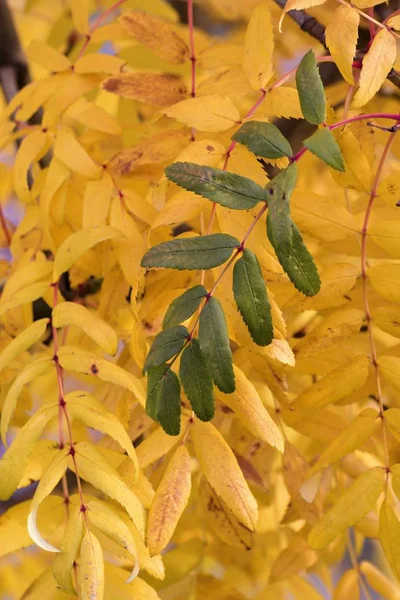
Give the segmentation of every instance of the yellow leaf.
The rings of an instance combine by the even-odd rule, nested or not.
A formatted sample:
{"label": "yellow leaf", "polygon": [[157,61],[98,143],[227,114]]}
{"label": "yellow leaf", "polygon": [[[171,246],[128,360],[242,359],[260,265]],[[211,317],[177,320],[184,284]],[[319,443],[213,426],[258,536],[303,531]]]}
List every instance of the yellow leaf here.
{"label": "yellow leaf", "polygon": [[117,196],[112,201],[110,209],[110,225],[121,231],[124,237],[116,239],[113,243],[116,253],[118,262],[125,277],[132,289],[132,294],[135,298],[139,279],[140,268],[140,261],[145,251],[145,246],[142,235],[134,220],[127,211],[120,198]]}
{"label": "yellow leaf", "polygon": [[31,503],[31,507],[27,522],[28,531],[35,544],[44,550],[52,552],[59,552],[59,550],[45,540],[40,533],[37,526],[37,514],[39,506],[47,496],[49,496],[55,487],[59,482],[65,473],[68,465],[69,448],[64,448],[56,454],[40,480]]}
{"label": "yellow leaf", "polygon": [[152,224],[152,229],[166,224],[166,226],[191,220],[202,212],[205,212],[210,209],[210,203],[209,201],[190,192],[183,191],[177,193],[168,201],[155,218]]}
{"label": "yellow leaf", "polygon": [[102,319],[95,313],[90,311],[82,305],[71,302],[65,302],[57,305],[52,312],[52,323],[57,328],[61,328],[73,325],[82,329],[103,350],[108,354],[115,355],[118,348],[118,338],[114,330]]}
{"label": "yellow leaf", "polygon": [[50,138],[48,134],[42,131],[36,130],[31,133],[24,138],[18,150],[15,161],[13,171],[13,180],[15,192],[21,201],[29,203],[33,201],[32,191],[28,183],[28,175],[31,164],[44,156],[49,148]]}
{"label": "yellow leaf", "polygon": [[222,402],[232,409],[248,430],[256,437],[276,448],[283,453],[284,445],[284,439],[279,429],[264,406],[260,397],[255,387],[251,382],[238,367],[234,366],[234,371],[236,387],[232,394],[226,394],[218,393],[217,396]]}
{"label": "yellow leaf", "polygon": [[[111,135],[120,135],[122,130],[116,119],[103,108],[81,97],[68,109],[68,115],[89,128]],[[92,184],[97,183],[103,186],[105,182],[103,178],[102,183],[98,182],[87,182]],[[93,222],[90,226],[94,226]]]}
{"label": "yellow leaf", "polygon": [[379,530],[380,540],[386,557],[391,568],[397,579],[400,579],[400,523],[394,511],[386,500],[382,505],[380,513],[379,524]]}
{"label": "yellow leaf", "polygon": [[125,483],[134,488],[137,496],[145,508],[149,509],[154,497],[155,492],[150,482],[143,473],[141,470],[137,478],[135,469],[129,457],[126,457],[117,468],[118,472]]}
{"label": "yellow leaf", "polygon": [[371,562],[363,561],[359,564],[361,572],[365,577],[370,587],[379,594],[382,598],[386,598],[389,600],[397,600],[398,594],[398,585],[392,581],[374,565]]}
{"label": "yellow leaf", "polygon": [[0,372],[2,370],[23,352],[24,352],[36,343],[43,336],[50,321],[48,318],[44,318],[32,323],[6,346],[0,354]]}
{"label": "yellow leaf", "polygon": [[143,537],[145,529],[144,520],[144,509],[134,493],[122,480],[117,470],[112,467],[99,451],[96,450],[91,444],[84,442],[80,442],[75,446],[76,450],[75,458],[79,475],[85,480],[111,498],[115,500],[124,507],[141,536]]}
{"label": "yellow leaf", "polygon": [[[345,428],[324,450],[309,472],[309,477],[311,477],[320,470],[336,462],[351,452],[362,447],[367,440],[371,437],[379,423],[378,419],[379,415],[377,411],[373,409],[366,409],[356,417],[354,421]],[[390,409],[385,415],[386,417],[390,410],[397,410],[400,414],[400,409]],[[399,417],[399,436],[400,434],[400,415]]]}
{"label": "yellow leaf", "polygon": [[75,594],[76,592],[73,580],[72,573],[74,563],[81,545],[83,532],[83,514],[79,505],[69,516],[68,525],[64,533],[60,546],[59,552],[52,563],[52,570],[54,578],[62,590],[69,594]]}
{"label": "yellow leaf", "polygon": [[279,29],[280,33],[282,30],[281,28],[283,19],[287,12],[294,10],[300,10],[309,8],[314,6],[318,6],[324,3],[326,0],[288,0],[285,5],[284,9],[281,15],[279,22]]}
{"label": "yellow leaf", "polygon": [[182,417],[181,422],[180,433],[176,436],[171,436],[165,433],[163,429],[159,427],[148,436],[145,440],[141,442],[137,448],[137,455],[141,469],[143,469],[157,461],[170,451],[182,438],[186,429],[187,417]]}
{"label": "yellow leaf", "polygon": [[222,96],[227,96],[233,98],[245,95],[252,91],[251,87],[242,67],[233,67],[221,73],[214,74],[200,83],[196,91],[196,96],[201,96],[215,94]]}
{"label": "yellow leaf", "polygon": [[88,250],[101,242],[121,236],[121,232],[118,230],[109,226],[101,226],[92,228],[79,230],[73,233],[64,240],[58,249],[54,259],[53,276],[53,283],[58,280],[62,273],[69,270],[72,265]]}
{"label": "yellow leaf", "polygon": [[144,407],[145,404],[144,391],[140,382],[137,378],[127,371],[99,356],[81,349],[70,346],[63,346],[58,352],[59,361],[62,367],[69,370],[95,376],[102,380],[125,388],[131,391]]}
{"label": "yellow leaf", "polygon": [[113,182],[110,176],[105,171],[101,179],[89,181],[86,184],[83,200],[82,229],[87,229],[106,225],[110,206],[114,188]]}
{"label": "yellow leaf", "polygon": [[169,462],[166,470],[158,486],[148,515],[147,534],[147,544],[151,555],[159,554],[168,544],[172,536],[189,499],[191,488],[190,456],[185,446],[180,445],[175,451]]}
{"label": "yellow leaf", "polygon": [[135,600],[161,600],[154,588],[142,579],[138,577],[127,587],[126,584],[126,570],[122,569],[119,567],[105,563],[105,590],[106,598],[115,596],[119,600],[127,600],[131,598]]}
{"label": "yellow leaf", "polygon": [[[137,194],[134,190],[123,188],[122,193],[125,204],[130,213],[134,215],[138,219],[142,221],[148,225],[151,225],[157,216],[157,212],[154,206],[148,201]],[[176,132],[177,134],[180,132]]]}
{"label": "yellow leaf", "polygon": [[140,11],[125,12],[119,19],[119,20],[126,32],[144,45],[151,49],[155,55],[167,61],[175,64],[184,63],[189,57],[189,50],[186,44],[176,33],[174,29],[170,24],[159,18],[148,13]]}
{"label": "yellow leaf", "polygon": [[387,264],[376,265],[368,269],[367,276],[375,291],[382,297],[391,302],[400,303],[400,264],[391,264],[387,263]]}
{"label": "yellow leaf", "polygon": [[362,143],[355,133],[350,128],[351,126],[338,131],[335,136],[341,150],[345,165],[345,171],[344,173],[333,170],[330,171],[333,177],[342,187],[364,191],[369,194],[372,186],[373,173]]}
{"label": "yellow leaf", "polygon": [[137,551],[134,539],[129,529],[125,523],[113,509],[109,507],[103,502],[92,500],[86,505],[89,521],[107,537],[124,548],[132,555],[135,564],[132,572],[126,583],[130,583],[136,576],[139,571],[139,565]]}
{"label": "yellow leaf", "polygon": [[392,385],[398,390],[400,389],[400,373],[399,369],[400,365],[400,358],[392,356],[381,356],[378,361],[380,370],[385,377],[385,378],[389,380]]}
{"label": "yellow leaf", "polygon": [[89,0],[71,0],[71,9],[73,22],[75,27],[81,34],[85,35],[89,33]]}
{"label": "yellow leaf", "polygon": [[249,488],[235,457],[231,449],[219,432],[212,424],[195,420],[190,430],[196,454],[201,470],[212,487],[239,521],[249,529],[254,531],[258,518],[258,510],[257,503]]}
{"label": "yellow leaf", "polygon": [[358,229],[356,221],[352,215],[343,207],[333,202],[331,198],[314,194],[308,191],[299,190],[294,192],[291,203],[293,219],[302,232],[319,240],[329,242],[344,239],[355,233]]}
{"label": "yellow leaf", "polygon": [[295,575],[299,574],[300,572],[305,571],[317,561],[317,555],[315,551],[311,550],[308,546],[307,540],[299,536],[294,536],[289,542],[288,546],[281,552],[272,564],[269,580],[270,584],[280,581],[286,581]]}
{"label": "yellow leaf", "polygon": [[334,12],[325,32],[326,43],[335,62],[344,78],[350,85],[354,85],[353,67],[352,64],[354,59],[358,37],[358,30],[360,18],[359,14],[355,9],[348,5],[340,5]]}
{"label": "yellow leaf", "polygon": [[395,15],[397,16],[390,17],[387,23],[388,26],[394,29],[399,30],[400,30],[400,15]]}
{"label": "yellow leaf", "polygon": [[64,55],[55,50],[54,48],[45,42],[37,39],[32,39],[26,51],[29,60],[40,65],[51,72],[55,72],[64,71],[71,68],[72,64],[70,60]]}
{"label": "yellow leaf", "polygon": [[116,56],[105,54],[93,53],[91,54],[87,54],[79,58],[76,62],[74,68],[75,73],[83,74],[88,73],[103,73],[118,74],[126,62]]}
{"label": "yellow leaf", "polygon": [[19,431],[10,447],[7,449],[0,462],[0,500],[7,500],[15,491],[28,463],[29,458],[33,451],[45,427],[50,420],[57,415],[58,409],[58,404],[46,405],[39,409]]}
{"label": "yellow leaf", "polygon": [[45,294],[49,289],[50,284],[47,282],[39,282],[27,286],[15,293],[12,298],[8,301],[0,301],[0,315],[2,315],[7,311],[18,307],[24,304],[32,302],[45,295]]}
{"label": "yellow leaf", "polygon": [[72,131],[64,127],[59,130],[56,137],[54,147],[54,156],[68,167],[72,171],[80,174],[90,179],[97,179],[101,176],[102,168],[99,164],[96,164],[76,138],[72,132]]}
{"label": "yellow leaf", "polygon": [[267,2],[263,0],[254,10],[249,21],[246,33],[244,50],[243,67],[245,73],[252,86],[255,90],[265,89],[266,85],[274,74],[273,64],[274,38],[271,16]]}
{"label": "yellow leaf", "polygon": [[80,566],[79,570],[80,590],[80,596],[81,600],[103,600],[104,594],[104,562],[102,549],[98,540],[91,531],[87,531],[82,542],[80,554]]}
{"label": "yellow leaf", "polygon": [[353,107],[360,107],[365,105],[373,97],[383,84],[396,59],[397,49],[396,40],[393,34],[386,29],[380,29],[363,59],[361,72],[358,84],[359,86],[352,103]]}
{"label": "yellow leaf", "polygon": [[1,298],[1,303],[11,300],[16,294],[31,284],[33,284],[40,280],[48,277],[51,272],[53,267],[53,262],[48,261],[35,260],[24,266],[22,266],[9,277],[4,286]]}
{"label": "yellow leaf", "polygon": [[343,573],[343,574],[337,583],[335,588],[334,593],[332,600],[340,600],[343,598],[351,598],[354,600],[360,600],[360,595],[359,574],[355,569],[350,569]]}
{"label": "yellow leaf", "polygon": [[121,423],[115,415],[105,409],[103,405],[93,396],[83,391],[74,391],[66,395],[65,399],[69,411],[74,418],[80,420],[88,426],[109,436],[120,444],[123,449],[132,461],[136,480],[138,476],[139,468],[136,452],[128,434]]}
{"label": "yellow leaf", "polygon": [[285,485],[290,495],[292,503],[296,513],[296,516],[306,520],[309,524],[314,524],[320,515],[320,503],[313,499],[307,500],[303,491],[303,487],[307,479],[309,471],[309,466],[303,455],[293,444],[286,442],[283,457],[283,476]]}
{"label": "yellow leaf", "polygon": [[368,234],[369,233],[374,241],[391,255],[397,258],[400,253],[400,238],[398,222],[394,221],[378,221],[375,223],[370,225]]}
{"label": "yellow leaf", "polygon": [[192,98],[179,102],[160,111],[163,114],[189,126],[200,130],[209,132],[218,131],[224,131],[231,128],[240,121],[240,115],[236,107],[229,98],[216,95],[210,95],[197,98]]}
{"label": "yellow leaf", "polygon": [[370,362],[366,356],[359,356],[351,364],[347,364],[339,367],[309,387],[303,392],[297,396],[296,401],[291,408],[294,409],[285,411],[284,416],[287,423],[291,425],[326,406],[333,404],[345,397],[349,396],[362,386],[367,380]]}
{"label": "yellow leaf", "polygon": [[353,525],[363,518],[368,512],[374,508],[377,500],[383,490],[385,477],[384,469],[380,467],[375,467],[365,472],[356,479],[341,495],[334,505],[313,528],[309,536],[309,544],[312,549],[319,550],[323,549],[333,540],[344,532],[349,527]]}
{"label": "yellow leaf", "polygon": [[102,86],[103,89],[116,95],[146,103],[151,105],[164,107],[178,102],[187,96],[187,90],[185,85],[179,76],[172,74],[159,74],[151,72],[143,72],[139,73],[124,73],[109,77],[103,81]]}
{"label": "yellow leaf", "polygon": [[254,535],[252,531],[239,522],[223,501],[219,498],[203,476],[200,482],[199,494],[200,492],[200,500],[209,525],[213,532],[225,543],[235,548],[250,550],[254,542]]}
{"label": "yellow leaf", "polygon": [[372,318],[373,322],[376,326],[385,331],[391,335],[396,337],[400,337],[400,331],[399,312],[398,307],[394,306],[379,306],[375,308],[371,306]]}

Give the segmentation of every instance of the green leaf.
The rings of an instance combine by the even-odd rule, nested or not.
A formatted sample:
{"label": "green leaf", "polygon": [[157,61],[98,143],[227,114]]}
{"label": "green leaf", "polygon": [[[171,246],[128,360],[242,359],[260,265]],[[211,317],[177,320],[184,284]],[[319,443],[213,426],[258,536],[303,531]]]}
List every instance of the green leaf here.
{"label": "green leaf", "polygon": [[265,200],[263,188],[249,178],[245,177],[218,169],[185,162],[178,162],[166,167],[165,172],[168,178],[185,189],[193,192],[211,200],[223,206],[234,209],[249,209],[255,206],[260,202]]}
{"label": "green leaf", "polygon": [[141,266],[146,268],[161,267],[183,270],[208,269],[213,268],[222,264],[229,258],[232,253],[233,249],[239,247],[240,243],[236,238],[226,234],[213,234],[209,235],[189,238],[176,239],[156,245],[147,252],[142,259]]}
{"label": "green leaf", "polygon": [[320,129],[304,141],[304,145],[314,154],[328,165],[333,168],[344,173],[345,167],[341,151],[339,146],[328,127]]}
{"label": "green leaf", "polygon": [[325,122],[326,118],[326,103],[323,85],[319,72],[315,56],[311,49],[303,58],[298,67],[296,74],[296,85],[298,90],[302,112],[305,119],[312,124],[320,124]]}
{"label": "green leaf", "polygon": [[320,286],[320,280],[316,266],[310,253],[309,253],[295,224],[292,221],[292,244],[289,250],[280,247],[275,245],[269,222],[267,220],[267,226],[268,236],[274,248],[278,258],[283,268],[296,288],[301,292],[307,296],[312,296],[318,293]]}
{"label": "green leaf", "polygon": [[173,436],[178,435],[180,431],[180,414],[181,410],[180,397],[180,384],[177,375],[169,368],[162,379],[159,387],[157,403],[157,419],[160,424],[166,433]]}
{"label": "green leaf", "polygon": [[233,290],[235,301],[253,340],[257,344],[261,346],[266,346],[272,342],[273,336],[273,328],[271,311],[266,288],[259,263],[256,256],[252,251],[245,249],[242,256],[235,264],[233,272]]}
{"label": "green leaf", "polygon": [[262,157],[274,159],[286,156],[292,156],[292,149],[288,141],[276,126],[271,123],[266,122],[248,121],[242,125],[236,133],[232,137],[232,139],[246,146],[252,152]]}
{"label": "green leaf", "polygon": [[179,325],[160,332],[155,338],[148,353],[143,370],[145,373],[152,368],[160,365],[165,362],[179,352],[183,348],[184,344],[188,337],[188,330],[183,325]]}
{"label": "green leaf", "polygon": [[145,408],[146,412],[153,420],[157,421],[158,397],[158,393],[160,389],[161,382],[164,375],[168,369],[168,365],[164,363],[156,367],[151,368],[148,373],[146,404]]}
{"label": "green leaf", "polygon": [[230,347],[227,325],[224,313],[221,304],[217,299],[210,297],[201,312],[199,324],[199,337],[200,347],[204,354],[214,382],[221,391],[225,393],[232,393],[235,389],[235,383],[232,362],[232,355]]}
{"label": "green leaf", "polygon": [[289,252],[292,242],[292,223],[290,215],[290,200],[297,178],[297,164],[294,162],[272,179],[266,187],[266,195],[268,202],[268,212],[267,221],[269,229],[272,233],[275,251],[278,247],[281,253],[284,251]]}
{"label": "green leaf", "polygon": [[163,322],[163,329],[179,324],[185,321],[194,314],[207,294],[207,291],[203,285],[197,285],[186,291],[173,301],[167,310]]}
{"label": "green leaf", "polygon": [[199,343],[199,339],[192,339],[190,345],[186,348],[182,354],[180,364],[180,376],[184,390],[197,417],[203,421],[210,421],[214,415],[214,405],[213,382]]}

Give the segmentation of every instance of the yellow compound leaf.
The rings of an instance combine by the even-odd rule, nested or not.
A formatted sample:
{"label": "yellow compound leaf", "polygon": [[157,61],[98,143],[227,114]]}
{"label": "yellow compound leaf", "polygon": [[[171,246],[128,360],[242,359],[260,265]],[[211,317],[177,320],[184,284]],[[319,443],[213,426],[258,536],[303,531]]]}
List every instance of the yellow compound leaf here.
{"label": "yellow compound leaf", "polygon": [[264,406],[260,397],[255,387],[251,382],[238,367],[234,366],[234,371],[236,387],[232,394],[226,394],[218,393],[217,397],[232,410],[250,432],[257,438],[275,447],[282,453],[284,449],[284,440],[282,434]]}
{"label": "yellow compound leaf", "polygon": [[68,465],[69,447],[58,452],[53,458],[50,464],[40,480],[31,503],[31,507],[27,522],[28,532],[35,544],[44,550],[52,552],[59,552],[59,549],[48,543],[40,534],[37,524],[37,513],[40,505],[46,497],[50,495],[65,473]]}
{"label": "yellow compound leaf", "polygon": [[169,74],[143,73],[123,73],[119,75],[112,76],[103,81],[102,86],[103,89],[116,95],[146,103],[151,105],[165,107],[184,99],[187,95],[186,86],[178,75]]}
{"label": "yellow compound leaf", "polygon": [[158,486],[148,515],[147,534],[147,544],[151,555],[159,554],[168,544],[172,536],[189,499],[191,488],[190,456],[185,446],[180,445],[175,451],[169,462],[166,470]]}
{"label": "yellow compound leaf", "polygon": [[132,572],[126,583],[130,583],[136,576],[139,571],[139,563],[135,541],[128,527],[123,520],[119,517],[118,513],[104,503],[96,500],[91,500],[86,506],[88,513],[89,522],[92,524],[107,537],[124,548],[132,555],[135,564]]}
{"label": "yellow compound leaf", "polygon": [[400,303],[400,265],[396,264],[388,264],[375,265],[367,270],[367,276],[375,291],[382,297],[391,302]]}
{"label": "yellow compound leaf", "polygon": [[1,371],[23,352],[24,352],[36,343],[43,336],[50,321],[47,317],[34,322],[30,325],[7,345],[0,354],[0,371]]}
{"label": "yellow compound leaf", "polygon": [[197,98],[191,98],[180,102],[160,111],[163,114],[189,126],[206,132],[223,131],[228,130],[240,121],[240,115],[237,108],[229,98],[216,95],[210,95]]}
{"label": "yellow compound leaf", "polygon": [[80,592],[80,596],[81,600],[103,600],[104,594],[104,565],[103,552],[99,542],[92,532],[87,531],[83,539],[80,552],[80,566],[79,570]]}
{"label": "yellow compound leaf", "polygon": [[366,561],[362,561],[359,566],[361,572],[365,577],[370,587],[377,592],[380,597],[389,599],[390,600],[395,600],[398,595],[398,586],[392,581],[374,565],[371,563]]}
{"label": "yellow compound leaf", "polygon": [[125,61],[113,55],[93,53],[91,54],[86,54],[77,60],[74,66],[74,71],[79,74],[92,73],[97,73],[118,74],[125,63]]}
{"label": "yellow compound leaf", "polygon": [[400,239],[398,222],[394,221],[378,221],[375,223],[370,225],[369,229],[369,233],[375,242],[392,256],[398,258],[400,251]]}
{"label": "yellow compound leaf", "polygon": [[155,55],[169,62],[176,64],[184,63],[189,57],[189,50],[185,42],[176,33],[172,25],[159,18],[145,12],[139,11],[125,12],[119,19],[120,22],[127,33],[138,41],[152,50]]}
{"label": "yellow compound leaf", "polygon": [[254,542],[254,535],[252,531],[239,522],[223,501],[219,498],[203,476],[200,482],[199,494],[200,492],[200,499],[208,524],[214,533],[225,543],[235,548],[250,550]]}
{"label": "yellow compound leaf", "polygon": [[268,3],[263,0],[254,10],[249,21],[246,33],[244,50],[243,67],[245,73],[252,87],[256,90],[264,89],[274,73],[273,63],[274,41],[274,37],[271,17],[268,5]]}
{"label": "yellow compound leaf", "polygon": [[135,449],[129,436],[121,423],[115,415],[105,409],[103,405],[92,395],[83,391],[74,391],[66,395],[65,400],[68,406],[68,410],[74,418],[80,420],[88,426],[109,436],[120,444],[124,451],[127,453],[133,464],[135,477],[137,480],[139,469],[139,465]]}
{"label": "yellow compound leaf", "polygon": [[59,552],[52,563],[52,570],[54,578],[61,589],[68,594],[75,594],[76,592],[73,580],[72,574],[74,562],[77,556],[82,541],[83,529],[83,514],[79,505],[69,516],[68,525],[63,536],[60,546]]}
{"label": "yellow compound leaf", "polygon": [[38,358],[24,368],[17,376],[7,392],[2,409],[1,420],[1,438],[4,444],[6,444],[6,438],[8,429],[18,401],[19,396],[27,384],[44,374],[53,367],[53,362],[51,357],[43,356]]}
{"label": "yellow compound leaf", "polygon": [[295,403],[290,411],[285,411],[285,421],[289,424],[293,424],[311,414],[352,394],[364,384],[367,379],[370,365],[368,358],[364,356],[359,356],[352,363],[341,366],[334,370],[297,396]]}
{"label": "yellow compound leaf", "polygon": [[144,406],[145,402],[143,389],[139,380],[129,372],[99,356],[76,347],[68,346],[63,346],[58,352],[59,361],[62,367],[68,370],[95,376],[102,380],[125,388],[131,391],[136,398]]}
{"label": "yellow compound leaf", "polygon": [[352,105],[355,107],[362,107],[373,97],[383,84],[396,59],[397,51],[396,38],[386,29],[380,29],[363,59],[361,72],[359,80],[359,87],[354,97]]}
{"label": "yellow compound leaf", "polygon": [[222,499],[238,520],[250,530],[254,530],[258,519],[258,510],[257,503],[251,492],[235,457],[231,449],[219,432],[211,423],[204,423],[196,420],[190,430],[200,468],[206,478],[215,491]]}
{"label": "yellow compound leaf", "polygon": [[54,156],[68,167],[72,171],[80,174],[90,179],[97,179],[101,176],[102,168],[100,165],[96,164],[70,130],[66,128],[63,128],[58,131],[54,146]]}
{"label": "yellow compound leaf", "polygon": [[342,494],[333,506],[314,527],[310,533],[308,541],[311,548],[315,550],[321,550],[326,547],[329,543],[344,532],[349,527],[361,520],[369,511],[373,509],[384,487],[385,475],[384,469],[380,467],[375,467],[365,472],[356,479]]}
{"label": "yellow compound leaf", "polygon": [[52,72],[57,72],[64,71],[72,67],[72,62],[64,55],[55,50],[52,46],[41,40],[33,39],[30,43],[26,51],[29,59],[45,68],[46,69]]}
{"label": "yellow compound leaf", "polygon": [[300,10],[310,8],[314,6],[318,6],[324,3],[327,0],[288,0],[285,5],[284,9],[281,15],[279,22],[279,29],[280,33],[282,30],[281,28],[284,17],[286,13],[292,10]]}
{"label": "yellow compound leaf", "polygon": [[3,456],[0,462],[0,500],[7,500],[14,492],[17,488],[19,482],[23,475],[30,457],[45,427],[50,420],[57,415],[58,409],[58,404],[46,405],[39,409],[19,431],[12,443]]}
{"label": "yellow compound leaf", "polygon": [[103,241],[110,240],[121,236],[121,232],[113,227],[106,226],[97,227],[79,230],[75,232],[66,238],[59,247],[54,259],[53,278],[53,283],[58,280],[62,273],[66,272],[86,251]]}
{"label": "yellow compound leaf", "polygon": [[75,446],[76,450],[75,458],[80,478],[81,477],[108,496],[116,501],[124,507],[141,536],[144,537],[145,526],[144,523],[144,511],[143,507],[134,493],[122,480],[117,470],[111,466],[101,453],[90,444],[85,442],[80,442]]}
{"label": "yellow compound leaf", "polygon": [[[309,472],[309,477],[311,477],[320,470],[334,463],[355,450],[362,447],[367,440],[372,436],[379,423],[378,417],[379,415],[377,411],[373,409],[366,409],[335,438],[324,450],[318,460]],[[390,409],[385,416],[392,410],[396,410],[400,414],[400,409]],[[398,419],[399,427],[399,436],[400,434],[400,415]]]}
{"label": "yellow compound leaf", "polygon": [[[114,330],[102,319],[98,315],[79,304],[71,302],[66,302],[57,305],[52,312],[52,323],[54,327],[59,328],[66,327],[72,325],[76,326],[83,330],[103,350],[108,354],[115,355],[118,347],[118,338]],[[1,354],[0,356],[0,365],[1,363]]]}
{"label": "yellow compound leaf", "polygon": [[[174,158],[182,148],[190,139],[190,135],[184,131],[169,131],[160,133],[140,142],[131,148],[127,148],[116,154],[107,166],[110,172],[117,176],[127,175],[141,165],[156,164]],[[141,200],[142,204],[145,201]],[[129,201],[129,194],[127,199]]]}
{"label": "yellow compound leaf", "polygon": [[50,137],[47,133],[37,130],[28,135],[24,138],[18,151],[16,157],[13,170],[13,180],[15,192],[21,201],[29,203],[33,201],[32,192],[28,183],[28,173],[32,163],[38,160],[44,156],[49,148],[50,141]]}
{"label": "yellow compound leaf", "polygon": [[89,33],[89,0],[71,0],[71,7],[72,17],[74,25],[78,32],[84,35]]}
{"label": "yellow compound leaf", "polygon": [[187,421],[187,417],[182,417],[181,422],[180,433],[176,436],[171,436],[165,433],[163,429],[159,427],[141,442],[137,448],[137,455],[141,469],[143,469],[157,461],[169,452],[181,439],[185,433]]}
{"label": "yellow compound leaf", "polygon": [[308,545],[307,540],[299,536],[294,536],[287,546],[278,556],[272,565],[269,579],[269,583],[275,583],[279,581],[285,581],[298,574],[303,571],[305,571],[316,562],[318,557],[317,553],[309,548]]}
{"label": "yellow compound leaf", "polygon": [[359,14],[355,9],[348,5],[341,5],[335,10],[327,27],[325,33],[326,43],[335,62],[344,78],[350,85],[354,85],[354,80],[352,63],[355,55],[358,36],[358,30],[360,18]]}
{"label": "yellow compound leaf", "polygon": [[381,306],[375,308],[371,306],[372,319],[374,324],[381,329],[385,331],[391,335],[396,337],[400,337],[400,332],[399,311],[397,306]]}
{"label": "yellow compound leaf", "polygon": [[382,505],[379,520],[379,528],[380,540],[386,557],[393,572],[398,580],[400,579],[400,523],[397,516],[386,500]]}

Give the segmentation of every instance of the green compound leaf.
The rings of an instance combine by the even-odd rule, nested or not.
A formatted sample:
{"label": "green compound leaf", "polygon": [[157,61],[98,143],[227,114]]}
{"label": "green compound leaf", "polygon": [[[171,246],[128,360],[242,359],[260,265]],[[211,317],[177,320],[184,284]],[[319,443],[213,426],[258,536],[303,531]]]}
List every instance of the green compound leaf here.
{"label": "green compound leaf", "polygon": [[194,314],[207,294],[207,291],[203,285],[197,285],[186,291],[173,301],[167,310],[163,322],[163,329],[179,324],[185,321]]}
{"label": "green compound leaf", "polygon": [[143,370],[145,373],[152,368],[160,365],[165,362],[179,352],[183,348],[184,344],[188,337],[188,330],[183,325],[179,325],[160,332],[155,338],[148,353]]}
{"label": "green compound leaf", "polygon": [[199,337],[200,347],[204,354],[214,382],[221,391],[225,393],[232,393],[235,389],[235,384],[230,345],[226,320],[221,304],[217,299],[210,297],[203,309],[200,316],[199,327]]}
{"label": "green compound leaf", "polygon": [[256,256],[252,251],[245,249],[242,256],[235,264],[233,272],[233,291],[235,300],[238,308],[254,342],[261,346],[266,346],[272,342],[273,338],[273,326],[270,306],[264,281],[259,263]]}
{"label": "green compound leaf", "polygon": [[274,247],[277,252],[289,252],[292,244],[292,223],[290,213],[290,198],[294,189],[297,177],[297,164],[293,162],[290,166],[283,170],[275,177],[270,182],[266,187],[266,195],[268,203],[268,213],[267,220],[269,231],[271,231],[274,242]]}
{"label": "green compound leaf", "polygon": [[157,421],[158,399],[158,395],[163,376],[164,376],[168,369],[168,365],[164,363],[156,367],[151,368],[148,372],[147,392],[146,399],[146,405],[145,409],[147,414],[154,420]]}
{"label": "green compound leaf", "polygon": [[210,421],[214,415],[214,405],[213,382],[199,343],[199,339],[192,339],[191,343],[183,352],[181,357],[179,374],[185,392],[197,417],[203,421]]}
{"label": "green compound leaf", "polygon": [[248,209],[252,208],[265,199],[263,188],[250,179],[245,177],[218,169],[185,162],[178,162],[171,165],[164,170],[169,179],[185,189],[193,192],[211,200],[223,206],[233,209]]}
{"label": "green compound leaf", "polygon": [[323,85],[319,72],[315,56],[311,49],[303,58],[300,63],[296,72],[296,85],[298,90],[301,108],[304,117],[309,123],[317,125],[325,122],[326,118],[326,103]]}
{"label": "green compound leaf", "polygon": [[169,368],[161,380],[158,392],[157,405],[157,420],[167,434],[174,436],[178,435],[180,431],[180,414],[181,410],[180,397],[180,383],[176,374]]}
{"label": "green compound leaf", "polygon": [[213,268],[222,264],[230,257],[234,248],[236,248],[240,245],[238,239],[226,234],[213,234],[191,238],[175,239],[152,247],[144,256],[141,262],[141,266],[147,268],[162,267],[182,270],[209,269]]}
{"label": "green compound leaf", "polygon": [[236,133],[232,137],[232,139],[246,146],[252,152],[262,157],[274,159],[286,156],[292,156],[292,149],[290,144],[277,127],[271,123],[252,121],[248,121],[242,125]]}
{"label": "green compound leaf", "polygon": [[280,247],[275,245],[271,229],[267,219],[267,230],[269,239],[274,248],[280,263],[294,285],[298,290],[307,296],[312,296],[318,293],[320,286],[320,278],[315,264],[311,255],[303,242],[301,235],[293,221],[292,224],[292,244],[289,249]]}
{"label": "green compound leaf", "polygon": [[314,154],[328,165],[333,168],[341,172],[345,172],[345,168],[342,154],[339,146],[331,132],[328,128],[322,128],[304,141],[304,145]]}

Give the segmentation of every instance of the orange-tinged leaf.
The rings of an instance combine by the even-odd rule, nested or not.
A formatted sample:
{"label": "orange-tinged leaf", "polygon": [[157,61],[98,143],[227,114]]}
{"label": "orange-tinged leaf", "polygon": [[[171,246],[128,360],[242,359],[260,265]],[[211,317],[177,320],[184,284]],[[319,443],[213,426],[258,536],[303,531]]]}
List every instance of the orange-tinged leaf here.
{"label": "orange-tinged leaf", "polygon": [[327,46],[339,69],[344,78],[350,85],[354,84],[353,68],[352,65],[355,54],[358,37],[358,30],[360,18],[359,13],[349,5],[342,5],[336,8],[326,29],[325,33]]}
{"label": "orange-tinged leaf", "polygon": [[103,552],[99,542],[92,532],[87,531],[82,542],[80,554],[80,567],[79,571],[80,589],[80,596],[81,600],[103,600],[104,594],[104,565]]}
{"label": "orange-tinged leaf", "polygon": [[383,84],[396,59],[397,50],[396,39],[387,29],[380,29],[363,59],[361,72],[359,80],[359,86],[352,103],[353,107],[362,107],[373,97]]}
{"label": "orange-tinged leaf", "polygon": [[265,0],[262,0],[255,9],[252,14],[247,28],[245,40],[243,64],[244,71],[253,88],[256,90],[264,89],[274,72],[273,63],[274,41],[274,37],[271,17],[268,4]]}
{"label": "orange-tinged leaf", "polygon": [[166,470],[158,486],[148,515],[147,534],[147,543],[151,555],[159,554],[167,545],[171,538],[189,499],[191,488],[190,455],[184,445],[180,445],[175,451],[169,462]]}
{"label": "orange-tinged leaf", "polygon": [[384,488],[385,474],[384,469],[380,467],[374,467],[365,472],[356,479],[342,494],[331,509],[327,511],[320,521],[316,524],[310,533],[309,538],[309,544],[312,549],[319,550],[323,549],[333,540],[344,532],[349,527],[353,525],[363,518],[368,512],[374,508],[377,501]]}
{"label": "orange-tinged leaf", "polygon": [[151,72],[143,73],[124,73],[107,78],[102,84],[103,89],[116,95],[146,103],[151,105],[164,107],[178,102],[186,97],[187,93],[186,87],[179,76],[171,74],[159,74]]}
{"label": "orange-tinged leaf", "polygon": [[160,18],[145,12],[140,11],[125,12],[119,19],[119,20],[126,32],[138,41],[152,50],[155,55],[169,62],[177,64],[185,62],[189,57],[189,50],[186,44],[178,35],[174,30],[173,26]]}
{"label": "orange-tinged leaf", "polygon": [[249,488],[237,461],[231,449],[216,428],[210,423],[206,423],[196,420],[191,427],[191,435],[201,470],[215,491],[222,499],[240,522],[250,530],[254,530],[258,519],[258,510],[257,503]]}
{"label": "orange-tinged leaf", "polygon": [[216,95],[208,95],[200,97],[184,100],[160,111],[163,114],[189,126],[204,131],[224,131],[231,128],[240,121],[240,115],[237,108],[229,98]]}

